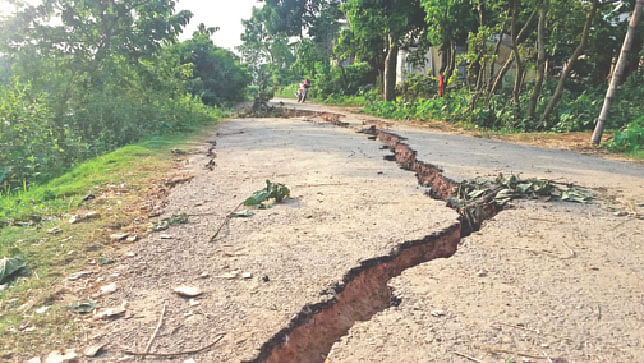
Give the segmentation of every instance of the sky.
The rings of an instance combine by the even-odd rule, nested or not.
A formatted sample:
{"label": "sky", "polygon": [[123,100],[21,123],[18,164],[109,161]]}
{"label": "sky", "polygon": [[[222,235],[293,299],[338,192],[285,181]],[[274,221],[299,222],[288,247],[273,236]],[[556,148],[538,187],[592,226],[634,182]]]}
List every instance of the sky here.
{"label": "sky", "polygon": [[240,34],[244,31],[240,20],[250,18],[252,14],[252,10],[253,6],[261,7],[261,3],[256,0],[178,0],[177,10],[187,9],[192,11],[194,15],[181,37],[182,40],[190,37],[200,23],[204,23],[207,27],[220,27],[220,31],[216,32],[213,37],[214,43],[219,46],[233,50],[236,46],[241,45]]}
{"label": "sky", "polygon": [[[261,3],[256,0],[177,0],[176,11],[187,9],[192,11],[194,15],[188,26],[184,31],[180,39],[183,40],[190,38],[200,23],[204,23],[207,27],[220,27],[220,31],[214,34],[213,39],[216,45],[233,50],[236,46],[241,45],[240,34],[244,31],[240,20],[250,18],[252,14],[252,10],[253,6],[261,7]],[[13,7],[10,5],[8,0],[0,0],[0,14],[6,14],[12,11]],[[28,3],[35,4],[42,2],[37,0],[27,0]]]}

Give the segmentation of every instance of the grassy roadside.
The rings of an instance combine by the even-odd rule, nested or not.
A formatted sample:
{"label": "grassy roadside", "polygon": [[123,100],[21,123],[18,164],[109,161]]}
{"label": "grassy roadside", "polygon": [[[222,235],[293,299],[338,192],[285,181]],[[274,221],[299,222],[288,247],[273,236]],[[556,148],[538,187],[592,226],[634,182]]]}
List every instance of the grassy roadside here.
{"label": "grassy roadside", "polygon": [[[81,318],[67,308],[68,303],[89,297],[69,289],[67,277],[74,272],[100,267],[100,258],[111,259],[123,258],[124,243],[110,241],[110,234],[127,233],[141,237],[149,230],[148,214],[164,195],[168,178],[173,178],[172,171],[177,165],[177,155],[171,151],[176,148],[189,147],[190,143],[203,141],[203,135],[213,133],[217,123],[212,122],[187,133],[149,138],[141,142],[123,147],[79,165],[60,177],[19,195],[0,196],[0,211],[5,221],[12,220],[14,224],[0,229],[0,258],[17,256],[25,260],[31,273],[30,277],[19,277],[0,291],[0,360],[13,360],[44,349],[51,350],[73,344]],[[86,215],[88,211],[96,212],[98,217],[71,224],[70,215]],[[83,198],[91,192],[95,198],[83,203]],[[43,222],[32,222],[44,216]]]}

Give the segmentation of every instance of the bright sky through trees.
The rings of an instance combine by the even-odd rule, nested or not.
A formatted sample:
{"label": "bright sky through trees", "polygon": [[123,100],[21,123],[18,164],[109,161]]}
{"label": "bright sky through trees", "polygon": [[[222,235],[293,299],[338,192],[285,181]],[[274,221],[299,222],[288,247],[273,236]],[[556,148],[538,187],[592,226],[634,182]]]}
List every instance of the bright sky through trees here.
{"label": "bright sky through trees", "polygon": [[[262,3],[258,3],[257,0],[178,0],[176,8],[177,11],[186,9],[192,11],[194,15],[189,24],[180,38],[182,40],[189,39],[200,23],[204,23],[208,27],[221,27],[220,31],[215,34],[213,38],[217,45],[232,50],[237,46],[241,45],[240,34],[244,31],[240,20],[252,17],[252,6],[262,7]],[[14,8],[8,0],[0,0],[0,14],[6,14],[12,12]],[[39,0],[28,0],[27,2],[33,4],[41,3]]]}

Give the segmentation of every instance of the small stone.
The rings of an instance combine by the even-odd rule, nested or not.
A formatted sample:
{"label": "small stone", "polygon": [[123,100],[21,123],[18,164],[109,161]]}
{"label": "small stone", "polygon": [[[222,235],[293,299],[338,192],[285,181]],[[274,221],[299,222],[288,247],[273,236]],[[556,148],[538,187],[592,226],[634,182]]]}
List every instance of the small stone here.
{"label": "small stone", "polygon": [[101,286],[100,288],[101,292],[102,295],[109,294],[115,292],[117,288],[116,283],[109,283],[111,284]]}
{"label": "small stone", "polygon": [[241,275],[243,279],[252,279],[252,273],[248,272],[243,272],[245,273],[241,273],[243,274]]}
{"label": "small stone", "polygon": [[134,242],[138,240],[138,236],[136,235],[131,235],[133,236],[129,236],[127,239],[127,241],[132,242]]}
{"label": "small stone", "polygon": [[59,227],[55,227],[49,230],[48,231],[49,235],[50,234],[56,235],[59,234],[63,232]]}
{"label": "small stone", "polygon": [[591,270],[595,271],[599,271],[599,267],[591,267]]}
{"label": "small stone", "polygon": [[102,310],[95,313],[95,317],[98,319],[104,319],[115,318],[121,316],[125,313],[125,308],[123,307],[119,307],[115,308],[107,308]]}
{"label": "small stone", "polygon": [[89,211],[85,216],[85,218],[90,219],[94,218],[98,218],[99,216],[99,214],[97,212],[93,211]]}
{"label": "small stone", "polygon": [[80,271],[75,273],[74,273],[68,277],[68,280],[73,281],[77,280],[91,273],[88,271]]}
{"label": "small stone", "polygon": [[42,314],[44,313],[52,307],[50,306],[45,306],[38,308],[34,311],[38,314]]}
{"label": "small stone", "polygon": [[203,292],[196,287],[192,286],[188,286],[182,285],[182,286],[175,287],[173,291],[179,295],[185,297],[195,297],[203,294]]}
{"label": "small stone", "polygon": [[240,272],[234,271],[218,276],[225,279],[235,279],[238,277],[239,273]]}
{"label": "small stone", "polygon": [[128,252],[127,254],[126,252],[126,257],[136,257],[137,255],[136,253],[132,252]]}
{"label": "small stone", "polygon": [[71,362],[77,360],[77,355],[74,349],[65,349],[67,350],[55,351],[50,353],[46,358],[45,363],[56,363]]}
{"label": "small stone", "polygon": [[182,362],[185,363],[196,363],[194,359],[192,358],[188,359],[186,359]]}
{"label": "small stone", "polygon": [[93,357],[97,355],[99,351],[101,351],[105,345],[103,344],[99,344],[95,345],[92,345],[87,347],[83,352],[83,354],[87,357]]}
{"label": "small stone", "polygon": [[34,357],[24,362],[27,363],[41,363],[41,359],[38,355],[37,357]]}
{"label": "small stone", "polygon": [[264,275],[262,278],[263,283],[264,282],[266,282],[270,281],[270,279],[268,275]]}
{"label": "small stone", "polygon": [[201,273],[200,277],[201,279],[205,279],[209,278],[210,274],[209,276],[209,273],[204,271],[204,272]]}
{"label": "small stone", "polygon": [[487,277],[487,272],[482,270],[477,273],[478,277]]}
{"label": "small stone", "polygon": [[161,234],[160,237],[162,239],[172,239],[172,236],[171,236],[167,234]]}
{"label": "small stone", "polygon": [[188,302],[190,306],[195,306],[200,305],[200,302],[194,299],[189,299],[189,302]]}
{"label": "small stone", "polygon": [[111,234],[110,236],[110,240],[113,241],[120,241],[126,239],[128,236],[128,234]]}
{"label": "small stone", "polygon": [[444,311],[440,309],[436,309],[431,311],[431,315],[434,317],[440,317],[445,316],[445,312]]}
{"label": "small stone", "polygon": [[629,213],[625,211],[619,211],[614,213],[614,216],[620,217],[624,217],[629,215]]}
{"label": "small stone", "polygon": [[69,223],[71,224],[75,224],[81,221],[82,219],[80,215],[74,215],[70,217]]}

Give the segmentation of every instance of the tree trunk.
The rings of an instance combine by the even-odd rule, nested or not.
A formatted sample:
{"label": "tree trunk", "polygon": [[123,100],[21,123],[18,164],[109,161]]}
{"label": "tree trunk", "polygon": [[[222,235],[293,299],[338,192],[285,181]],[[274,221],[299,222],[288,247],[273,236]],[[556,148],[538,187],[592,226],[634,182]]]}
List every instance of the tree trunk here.
{"label": "tree trunk", "polygon": [[546,130],[553,125],[548,122],[548,118],[554,109],[562,94],[565,81],[575,65],[585,48],[588,42],[589,34],[591,25],[598,6],[598,0],[592,0],[592,6],[584,25],[582,36],[579,44],[564,67],[560,76],[555,92],[541,117],[540,121]]}
{"label": "tree trunk", "polygon": [[591,142],[596,145],[600,143],[603,133],[603,128],[608,116],[609,111],[618,86],[623,76],[627,63],[627,55],[631,48],[633,40],[642,10],[644,6],[644,0],[637,0],[630,20],[628,29],[625,38],[617,63],[615,71],[611,79],[597,123],[592,136]]}
{"label": "tree trunk", "polygon": [[385,77],[384,86],[383,99],[386,101],[391,101],[395,99],[396,70],[397,63],[397,59],[399,47],[394,43],[393,38],[391,34],[389,34],[388,39],[389,45],[387,54],[385,62],[385,66],[384,79]]}
{"label": "tree trunk", "polygon": [[514,55],[515,67],[515,82],[513,92],[513,101],[515,104],[516,112],[516,116],[518,120],[520,116],[520,99],[519,99],[521,87],[522,79],[522,63],[520,55],[518,49],[516,29],[516,21],[518,16],[519,8],[519,0],[514,0],[512,7],[511,32],[512,51]]}
{"label": "tree trunk", "polygon": [[549,0],[544,0],[542,5],[539,10],[537,45],[537,60],[536,71],[537,71],[535,84],[529,105],[528,114],[528,119],[534,119],[536,107],[544,79],[545,65],[544,29],[546,16],[549,4]]}
{"label": "tree trunk", "polygon": [[[489,93],[492,88],[493,84],[492,83],[492,79],[494,79],[494,66],[496,62],[492,60],[491,64],[489,76],[487,80],[487,85],[486,87]],[[495,50],[494,54],[497,55],[499,54],[503,36],[503,30],[502,28],[500,35],[499,33],[499,38],[495,46]]]}

